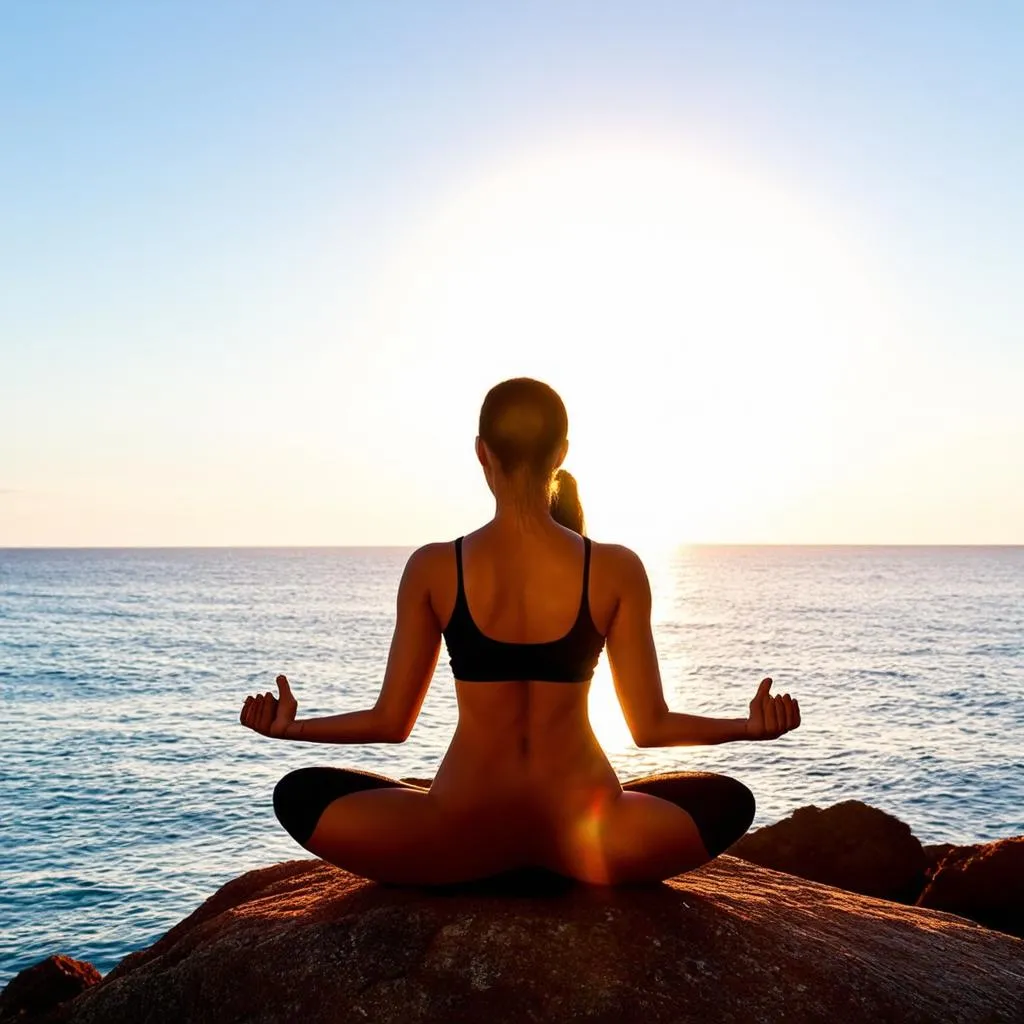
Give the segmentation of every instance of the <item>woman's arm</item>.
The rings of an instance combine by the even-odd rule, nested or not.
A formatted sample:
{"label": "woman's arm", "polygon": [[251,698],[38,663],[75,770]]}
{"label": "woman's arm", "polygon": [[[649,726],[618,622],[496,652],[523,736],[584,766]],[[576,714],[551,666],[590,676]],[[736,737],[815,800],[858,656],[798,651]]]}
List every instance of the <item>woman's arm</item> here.
{"label": "woman's arm", "polygon": [[375,708],[293,721],[278,736],[285,739],[332,743],[363,743],[400,742],[405,738],[400,736],[383,721]]}
{"label": "woman's arm", "polygon": [[279,738],[317,742],[344,743],[402,742],[407,738],[417,718],[435,668],[440,649],[441,629],[431,604],[429,582],[431,561],[439,556],[436,550],[444,545],[429,545],[419,549],[409,558],[398,591],[396,623],[381,690],[373,708],[315,718],[296,720],[297,703],[284,676],[277,677],[281,696],[277,700],[269,693],[247,698],[241,716],[242,723],[258,732]]}
{"label": "woman's arm", "polygon": [[665,701],[651,626],[651,594],[649,582],[641,560],[627,547],[611,547],[609,553],[616,559],[620,586],[619,602],[607,634],[607,652],[615,689],[634,743],[641,747],[708,745],[738,740],[771,739],[799,725],[799,707],[787,694],[775,698],[769,694],[770,679],[762,680],[747,717],[717,718],[670,711]]}

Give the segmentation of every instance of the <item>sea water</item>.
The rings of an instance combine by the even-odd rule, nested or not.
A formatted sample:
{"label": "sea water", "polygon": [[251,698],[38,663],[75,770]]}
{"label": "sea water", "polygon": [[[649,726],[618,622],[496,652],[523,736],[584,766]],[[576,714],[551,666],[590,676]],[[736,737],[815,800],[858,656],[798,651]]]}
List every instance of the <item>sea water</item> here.
{"label": "sea water", "polygon": [[[247,870],[305,854],[276,823],[270,806],[273,783],[290,768],[319,763],[358,766],[398,776],[430,776],[444,753],[456,720],[454,692],[444,651],[414,732],[404,745],[315,745],[272,740],[242,728],[237,719],[245,694],[273,689],[277,672],[290,676],[303,717],[368,707],[378,692],[394,622],[395,594],[407,549],[0,550],[0,983],[50,952],[66,952],[108,970],[125,954],[155,940],[223,883]],[[696,547],[646,559],[654,594],[653,622],[669,707],[697,714],[742,717],[762,675],[773,675],[774,691],[799,697],[803,721],[799,730],[771,742],[637,750],[621,721],[604,658],[592,687],[591,720],[622,779],[660,770],[719,770],[743,780],[757,795],[756,828],[805,805],[859,798],[901,817],[923,842],[988,840],[1024,832],[1024,548]]]}

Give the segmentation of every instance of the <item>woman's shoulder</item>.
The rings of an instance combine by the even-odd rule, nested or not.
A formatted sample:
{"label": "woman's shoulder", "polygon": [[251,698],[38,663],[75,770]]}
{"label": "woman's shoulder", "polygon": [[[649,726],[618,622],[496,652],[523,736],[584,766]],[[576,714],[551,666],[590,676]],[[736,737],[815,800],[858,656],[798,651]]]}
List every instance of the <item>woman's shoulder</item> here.
{"label": "woman's shoulder", "polygon": [[454,546],[454,541],[431,542],[418,547],[409,555],[406,565],[406,571],[423,572],[429,572],[442,564],[446,565],[452,561]]}
{"label": "woman's shoulder", "polygon": [[648,576],[642,559],[633,549],[623,544],[592,541],[592,566],[596,569],[597,575],[610,584],[614,591],[620,594],[638,589],[642,591],[649,587]]}
{"label": "woman's shoulder", "polygon": [[643,564],[639,555],[631,548],[623,544],[607,542],[601,542],[591,539],[591,544],[594,557],[599,557],[608,563],[625,568],[637,567]]}

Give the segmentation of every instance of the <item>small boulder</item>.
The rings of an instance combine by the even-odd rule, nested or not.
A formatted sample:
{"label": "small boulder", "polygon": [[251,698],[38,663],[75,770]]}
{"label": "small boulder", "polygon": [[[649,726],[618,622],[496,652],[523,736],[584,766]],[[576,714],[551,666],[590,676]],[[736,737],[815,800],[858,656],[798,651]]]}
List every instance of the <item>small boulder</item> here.
{"label": "small boulder", "polygon": [[101,980],[101,974],[92,964],[59,954],[49,957],[17,974],[0,993],[0,1022],[40,1020],[62,1003],[73,998]]}
{"label": "small boulder", "polygon": [[912,905],[924,887],[927,859],[920,843],[906,824],[888,813],[856,800],[847,800],[823,809],[813,805],[800,808],[779,822],[750,832],[730,847],[728,853],[763,866],[861,894]]}
{"label": "small boulder", "polygon": [[918,906],[943,910],[964,916],[985,925],[1024,938],[1024,835],[990,843],[954,848],[942,859],[929,883],[916,902]]}

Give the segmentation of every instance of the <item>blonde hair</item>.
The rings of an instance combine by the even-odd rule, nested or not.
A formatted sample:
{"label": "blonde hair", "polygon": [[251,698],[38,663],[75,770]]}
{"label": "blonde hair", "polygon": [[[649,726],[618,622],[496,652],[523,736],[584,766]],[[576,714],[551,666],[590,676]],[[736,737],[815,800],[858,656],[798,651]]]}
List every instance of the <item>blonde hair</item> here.
{"label": "blonde hair", "polygon": [[552,517],[560,524],[579,533],[584,533],[584,518],[575,478],[564,469],[555,470],[555,463],[568,431],[568,419],[563,400],[550,386],[534,379],[522,377],[506,380],[492,387],[485,397],[479,416],[479,435],[497,460],[504,475],[512,477],[522,474],[531,485],[543,485],[549,496]]}

